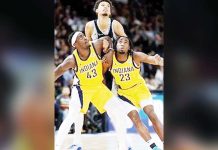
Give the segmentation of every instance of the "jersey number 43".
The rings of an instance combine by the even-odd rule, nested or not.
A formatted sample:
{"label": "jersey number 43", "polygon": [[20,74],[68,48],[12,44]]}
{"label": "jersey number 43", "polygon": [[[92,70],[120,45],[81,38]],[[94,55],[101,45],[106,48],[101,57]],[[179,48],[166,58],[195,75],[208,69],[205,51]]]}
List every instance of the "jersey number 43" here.
{"label": "jersey number 43", "polygon": [[97,76],[97,74],[96,69],[94,69],[89,72],[87,72],[87,78],[92,78]]}

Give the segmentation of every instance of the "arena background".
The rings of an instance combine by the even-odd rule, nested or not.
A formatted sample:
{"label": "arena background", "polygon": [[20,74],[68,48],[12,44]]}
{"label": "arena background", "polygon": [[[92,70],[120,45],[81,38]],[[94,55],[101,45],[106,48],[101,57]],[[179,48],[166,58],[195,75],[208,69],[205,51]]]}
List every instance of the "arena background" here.
{"label": "arena background", "polygon": [[[165,42],[164,47],[165,62],[164,107],[165,142],[164,143],[165,149],[180,150],[211,150],[218,149],[217,142],[218,136],[217,101],[218,97],[217,93],[218,81],[217,76],[218,72],[217,53],[218,42],[217,41],[218,26],[217,1],[207,0],[200,1],[192,0],[185,0],[181,1],[167,0],[164,3]],[[0,149],[4,149],[53,150],[53,105],[53,85],[54,43],[54,1],[36,0],[21,0],[17,1],[5,1],[2,3],[0,29],[1,66],[0,67],[1,77],[0,75],[1,89],[0,91],[1,99],[0,123],[1,127],[0,138],[2,139],[0,143]],[[18,102],[11,107],[11,102]]]}
{"label": "arena background", "polygon": [[[116,19],[123,25],[125,32],[133,41],[135,51],[140,51],[152,55],[156,53],[163,57],[164,40],[163,37],[164,33],[163,6],[163,0],[152,1],[154,0],[112,0],[114,7],[112,11],[112,18]],[[55,28],[54,32],[55,36],[54,59],[55,66],[59,65],[66,57],[72,53],[70,46],[67,42],[68,35],[74,31],[84,31],[85,24],[89,21],[97,18],[96,14],[93,11],[95,0],[82,0],[78,1],[70,0],[55,0]],[[161,120],[163,122],[163,67],[159,67],[146,64],[142,64],[141,67],[141,73],[146,81],[147,85],[151,91],[154,101],[155,110],[158,116]],[[70,91],[73,81],[74,74],[73,70],[68,70],[63,76],[59,78],[55,84],[55,130],[58,130],[59,127],[64,118],[67,114],[68,110],[68,102],[70,98]],[[88,112],[85,116],[85,120],[82,133],[98,133],[114,130],[106,114],[100,115],[93,105],[90,105]],[[152,126],[144,112],[140,110],[140,116],[141,118],[148,128],[150,132],[154,132]],[[135,128],[133,127],[127,130],[130,132],[136,132]],[[70,133],[74,133],[74,126],[72,124]]]}

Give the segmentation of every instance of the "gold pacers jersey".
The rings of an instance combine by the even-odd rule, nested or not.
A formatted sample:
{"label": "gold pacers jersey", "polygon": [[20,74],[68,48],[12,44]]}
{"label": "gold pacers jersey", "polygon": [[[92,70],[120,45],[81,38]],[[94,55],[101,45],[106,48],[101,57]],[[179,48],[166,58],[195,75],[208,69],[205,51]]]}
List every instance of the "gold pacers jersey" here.
{"label": "gold pacers jersey", "polygon": [[93,46],[91,42],[90,43],[90,52],[88,57],[86,60],[82,60],[79,55],[76,49],[73,53],[73,54],[75,57],[77,65],[76,72],[75,72],[77,77],[79,80],[79,85],[84,86],[95,86],[101,84],[103,80],[102,71],[102,62],[99,58],[97,53],[95,51]]}
{"label": "gold pacers jersey", "polygon": [[87,111],[89,107],[90,101],[97,108],[100,113],[106,112],[105,111],[104,107],[107,102],[107,101],[111,99],[113,95],[111,91],[102,83],[103,79],[102,68],[102,62],[95,51],[93,46],[91,42],[90,43],[91,47],[90,48],[90,52],[89,57],[85,60],[81,60],[76,49],[73,53],[75,57],[77,65],[77,68],[75,72],[77,77],[79,80],[79,84],[80,85],[76,86],[80,100],[81,104],[81,112],[85,114]]}
{"label": "gold pacers jersey", "polygon": [[119,98],[139,108],[140,108],[140,103],[145,100],[148,102],[151,98],[151,94],[149,90],[146,85],[145,81],[140,74],[140,68],[135,65],[133,60],[132,55],[129,55],[127,60],[124,62],[118,62],[114,53],[113,60],[113,64],[111,70],[111,72],[113,76],[115,79],[115,83],[118,84],[119,89],[117,91]]}
{"label": "gold pacers jersey", "polygon": [[124,62],[119,62],[116,58],[115,54],[114,52],[113,58],[113,62],[111,70],[110,70],[115,80],[115,82],[119,87],[121,89],[127,89],[132,87],[136,85],[141,83],[145,84],[145,82],[143,78],[141,77],[140,72],[140,68],[135,65],[133,61],[132,55],[129,55],[127,60]]}

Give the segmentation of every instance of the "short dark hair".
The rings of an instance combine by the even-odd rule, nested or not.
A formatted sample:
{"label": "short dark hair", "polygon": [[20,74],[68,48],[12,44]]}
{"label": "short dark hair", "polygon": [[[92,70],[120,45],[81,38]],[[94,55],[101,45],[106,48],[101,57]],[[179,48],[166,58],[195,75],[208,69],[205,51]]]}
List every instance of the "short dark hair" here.
{"label": "short dark hair", "polygon": [[93,10],[95,13],[96,11],[96,10],[101,2],[108,2],[110,4],[111,12],[112,10],[113,5],[111,1],[112,0],[97,0],[94,5]]}
{"label": "short dark hair", "polygon": [[67,40],[69,45],[72,46],[71,41],[72,38],[75,33],[75,31],[71,33],[68,35],[68,40]]}
{"label": "short dark hair", "polygon": [[129,41],[129,43],[130,49],[128,50],[129,54],[132,54],[134,46],[133,47],[133,42],[130,40],[131,39],[126,36],[119,36],[115,41],[113,47],[116,52],[117,50],[117,43],[120,38],[123,37],[127,38]]}

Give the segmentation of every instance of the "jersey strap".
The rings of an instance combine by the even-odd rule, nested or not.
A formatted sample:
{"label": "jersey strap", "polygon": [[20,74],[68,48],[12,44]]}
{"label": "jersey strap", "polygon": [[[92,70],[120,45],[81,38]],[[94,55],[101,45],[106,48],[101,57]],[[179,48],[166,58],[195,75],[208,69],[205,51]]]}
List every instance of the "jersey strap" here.
{"label": "jersey strap", "polygon": [[97,24],[97,20],[94,20],[94,24],[97,32],[98,39],[105,36],[109,36],[109,37],[113,38],[112,25],[113,19],[111,19],[109,31],[110,32],[106,35],[102,33]]}

